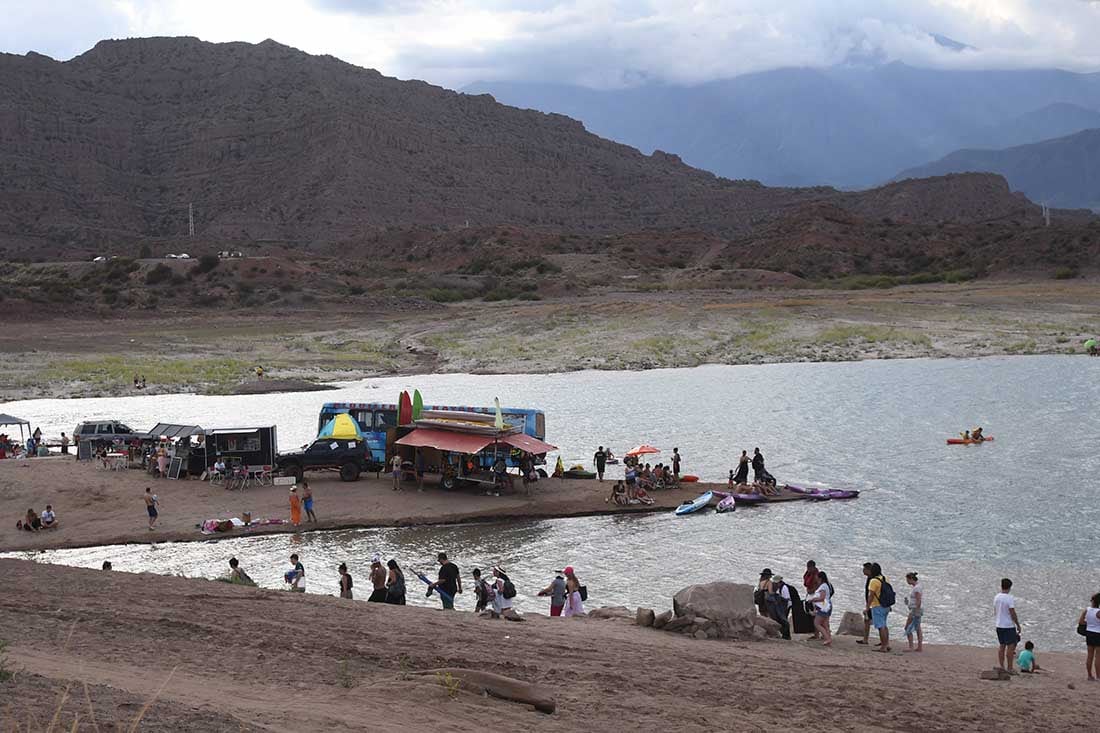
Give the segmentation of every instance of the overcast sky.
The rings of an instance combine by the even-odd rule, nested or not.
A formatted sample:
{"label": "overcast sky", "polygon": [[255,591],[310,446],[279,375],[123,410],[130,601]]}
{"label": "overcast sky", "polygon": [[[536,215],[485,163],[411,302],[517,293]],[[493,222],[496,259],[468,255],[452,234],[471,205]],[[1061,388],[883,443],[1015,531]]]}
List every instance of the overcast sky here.
{"label": "overcast sky", "polygon": [[[19,54],[34,50],[64,60],[91,48],[99,39],[159,35],[193,35],[209,41],[259,41],[269,38],[317,54],[325,53],[402,78],[417,78],[455,88],[475,80],[530,79],[615,87],[647,80],[692,83],[788,65],[831,65],[855,58],[898,60],[920,66],[983,68],[1050,67],[1092,71],[1100,69],[1100,0],[41,0],[0,0],[0,50]],[[936,43],[929,34],[940,34],[972,47],[958,52]]]}

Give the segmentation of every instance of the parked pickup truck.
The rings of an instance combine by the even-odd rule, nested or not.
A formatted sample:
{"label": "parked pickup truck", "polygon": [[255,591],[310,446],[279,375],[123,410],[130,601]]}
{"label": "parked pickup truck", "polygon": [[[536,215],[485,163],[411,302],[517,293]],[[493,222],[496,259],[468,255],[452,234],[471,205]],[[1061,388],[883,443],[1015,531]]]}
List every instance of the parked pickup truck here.
{"label": "parked pickup truck", "polygon": [[305,471],[329,470],[339,470],[341,481],[357,481],[361,472],[376,470],[369,447],[364,441],[328,438],[315,440],[312,444],[304,446],[302,450],[278,454],[276,458],[277,469],[284,475],[293,476],[300,481]]}

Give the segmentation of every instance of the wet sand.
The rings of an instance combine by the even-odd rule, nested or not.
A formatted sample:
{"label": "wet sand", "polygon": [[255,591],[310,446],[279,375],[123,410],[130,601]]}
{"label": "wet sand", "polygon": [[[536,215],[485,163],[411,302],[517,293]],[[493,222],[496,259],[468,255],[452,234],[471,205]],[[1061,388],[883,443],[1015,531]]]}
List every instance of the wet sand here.
{"label": "wet sand", "polygon": [[[208,482],[196,480],[156,480],[141,470],[110,471],[63,456],[38,459],[0,461],[0,506],[6,507],[0,522],[0,551],[47,549],[112,544],[202,540],[250,534],[296,531],[292,525],[270,525],[204,536],[196,526],[206,519],[238,517],[250,511],[253,521],[272,518],[289,519],[288,486],[251,487],[242,492],[213,487]],[[613,481],[544,479],[532,485],[528,496],[517,479],[515,495],[488,496],[471,488],[445,493],[427,477],[425,492],[418,492],[414,482],[406,482],[401,491],[392,491],[392,479],[383,474],[381,479],[366,475],[355,482],[342,482],[335,472],[306,473],[314,494],[317,523],[302,523],[301,530],[445,524],[487,520],[548,518],[637,511],[667,511],[717,485],[685,484],[677,490],[651,492],[655,505],[619,507],[606,503]],[[57,529],[32,533],[14,529],[28,507],[40,512],[51,503],[60,521]],[[155,531],[149,531],[143,495],[148,485],[160,499],[160,514]]]}
{"label": "wet sand", "polygon": [[[12,643],[6,656],[16,678],[0,685],[0,730],[45,729],[67,688],[58,728],[72,730],[73,715],[81,715],[79,730],[125,730],[150,699],[140,730],[396,731],[453,730],[623,731],[820,730],[979,731],[1087,730],[1093,727],[1097,684],[1084,681],[1083,654],[1038,653],[1048,673],[996,682],[978,680],[978,672],[993,665],[994,649],[930,645],[923,654],[876,654],[843,637],[833,649],[779,640],[752,643],[700,640],[634,626],[629,620],[555,619],[528,613],[525,624],[478,618],[469,612],[391,606],[173,577],[90,570],[0,559],[6,591],[0,599],[0,625]],[[556,700],[556,712],[548,715],[518,703],[448,688],[445,676],[413,674],[444,667],[489,671],[539,685]],[[458,607],[469,608],[474,600],[463,595]],[[669,599],[653,599],[657,607],[669,606]]]}

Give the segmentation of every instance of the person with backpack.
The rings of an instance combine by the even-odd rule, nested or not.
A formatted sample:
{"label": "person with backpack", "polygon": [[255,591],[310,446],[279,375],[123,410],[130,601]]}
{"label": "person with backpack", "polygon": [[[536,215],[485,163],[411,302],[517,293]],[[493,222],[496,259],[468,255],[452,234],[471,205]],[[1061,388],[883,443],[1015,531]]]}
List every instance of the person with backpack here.
{"label": "person with backpack", "polygon": [[791,589],[783,580],[782,575],[774,575],[771,579],[766,595],[767,616],[779,624],[782,638],[787,640],[791,640],[791,629],[789,620],[792,604]]}
{"label": "person with backpack", "polygon": [[871,563],[871,573],[867,591],[867,610],[870,614],[872,626],[879,632],[880,641],[875,650],[883,653],[891,651],[889,644],[888,614],[896,601],[894,590],[882,573],[881,566],[877,563]]}
{"label": "person with backpack", "polygon": [[494,618],[500,616],[507,616],[512,613],[513,599],[516,595],[516,590],[514,585],[502,568],[495,566],[491,569],[494,577],[494,592],[492,600]]}
{"label": "person with backpack", "polygon": [[404,574],[395,559],[389,559],[387,563],[388,570],[388,574],[386,582],[386,603],[396,605],[406,605],[406,591]]}
{"label": "person with backpack", "polygon": [[566,603],[562,613],[562,617],[566,617],[581,616],[585,615],[583,604],[585,593],[584,587],[580,584],[572,566],[567,566],[561,573],[566,576]]}

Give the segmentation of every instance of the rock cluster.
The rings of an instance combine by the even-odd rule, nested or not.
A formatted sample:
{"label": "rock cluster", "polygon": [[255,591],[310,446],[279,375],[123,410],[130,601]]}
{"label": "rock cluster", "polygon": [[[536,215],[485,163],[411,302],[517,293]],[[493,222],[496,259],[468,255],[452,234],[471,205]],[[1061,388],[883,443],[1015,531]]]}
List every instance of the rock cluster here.
{"label": "rock cluster", "polygon": [[759,615],[753,601],[753,588],[747,585],[725,582],[716,582],[686,587],[675,594],[673,601],[673,610],[657,614],[652,609],[638,608],[635,614],[635,623],[640,626],[651,627],[690,636],[696,639],[716,639],[759,640],[780,635],[780,627],[775,621]]}

